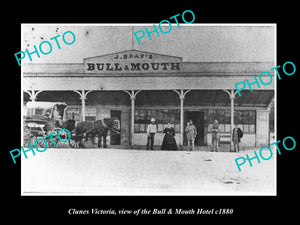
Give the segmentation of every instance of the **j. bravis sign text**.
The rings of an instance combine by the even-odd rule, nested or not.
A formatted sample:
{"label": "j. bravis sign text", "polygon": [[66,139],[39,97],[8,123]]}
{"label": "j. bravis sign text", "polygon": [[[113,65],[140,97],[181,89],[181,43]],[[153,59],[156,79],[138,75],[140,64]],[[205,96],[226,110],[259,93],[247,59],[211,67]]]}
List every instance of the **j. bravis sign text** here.
{"label": "j. bravis sign text", "polygon": [[147,71],[168,70],[180,70],[180,63],[163,62],[161,63],[131,63],[124,65],[120,65],[120,63],[87,63],[87,70],[90,71],[140,71]]}
{"label": "j. bravis sign text", "polygon": [[112,54],[95,57],[84,59],[86,73],[107,73],[112,72],[114,73],[119,72],[123,73],[130,72],[138,72],[136,73],[145,72],[171,72],[180,71],[181,67],[181,58],[144,52],[133,50]]}

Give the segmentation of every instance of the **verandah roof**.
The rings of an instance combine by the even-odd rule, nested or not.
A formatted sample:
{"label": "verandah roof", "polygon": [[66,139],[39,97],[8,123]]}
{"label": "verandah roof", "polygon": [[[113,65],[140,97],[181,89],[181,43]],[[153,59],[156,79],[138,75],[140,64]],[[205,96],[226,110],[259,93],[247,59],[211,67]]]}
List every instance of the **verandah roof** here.
{"label": "verandah roof", "polygon": [[[184,106],[219,106],[230,107],[230,99],[228,94],[222,90],[193,90],[186,94],[184,102]],[[178,94],[171,90],[143,90],[136,97],[136,106],[179,106],[180,103]],[[253,93],[247,90],[241,92],[242,97],[236,94],[234,104],[239,107],[268,107],[274,96],[274,90],[253,90]],[[128,94],[122,91],[93,91],[87,95],[86,103],[89,105],[126,105],[130,106],[130,100]],[[78,94],[72,91],[48,91],[44,90],[38,95],[36,101],[50,101],[54,102],[59,101],[63,101],[69,104],[81,104]],[[30,101],[28,93],[24,93],[24,102]]]}

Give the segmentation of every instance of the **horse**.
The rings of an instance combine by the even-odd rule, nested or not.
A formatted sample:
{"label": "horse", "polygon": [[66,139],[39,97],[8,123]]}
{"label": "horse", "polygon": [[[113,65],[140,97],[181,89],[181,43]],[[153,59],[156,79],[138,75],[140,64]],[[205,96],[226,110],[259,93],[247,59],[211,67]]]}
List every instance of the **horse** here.
{"label": "horse", "polygon": [[120,121],[116,118],[104,118],[103,120],[89,121],[82,121],[77,123],[75,129],[75,139],[79,142],[79,146],[85,147],[84,146],[81,142],[83,136],[87,142],[88,141],[89,136],[94,147],[94,140],[95,136],[98,136],[98,148],[102,147],[101,143],[103,140],[103,148],[107,148],[106,140],[108,131],[109,130],[116,132],[120,132]]}

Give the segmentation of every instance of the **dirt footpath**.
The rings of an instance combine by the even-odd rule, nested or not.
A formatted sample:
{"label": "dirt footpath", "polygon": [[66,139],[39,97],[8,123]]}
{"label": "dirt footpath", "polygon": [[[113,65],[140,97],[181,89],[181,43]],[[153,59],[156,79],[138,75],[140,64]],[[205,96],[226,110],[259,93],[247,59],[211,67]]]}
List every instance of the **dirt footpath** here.
{"label": "dirt footpath", "polygon": [[22,158],[21,173],[22,195],[147,195],[276,195],[276,179],[275,158],[265,161],[261,160],[260,165],[256,160],[252,160],[253,166],[251,168],[248,162],[241,167],[242,171],[238,171],[234,159],[247,153],[252,157],[253,151],[237,153],[216,152],[159,151],[129,150],[115,149],[47,149],[47,151],[34,155],[28,155],[28,159]]}

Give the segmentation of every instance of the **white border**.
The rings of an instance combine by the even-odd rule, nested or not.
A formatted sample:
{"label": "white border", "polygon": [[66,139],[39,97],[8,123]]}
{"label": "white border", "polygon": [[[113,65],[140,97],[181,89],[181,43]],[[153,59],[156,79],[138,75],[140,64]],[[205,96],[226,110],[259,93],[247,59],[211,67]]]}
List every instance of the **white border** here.
{"label": "white border", "polygon": [[[159,193],[142,194],[144,193],[129,192],[125,191],[120,194],[116,194],[115,192],[102,194],[96,193],[82,193],[78,192],[77,194],[73,193],[65,192],[57,193],[49,192],[36,193],[24,192],[22,188],[22,165],[21,168],[21,196],[277,196],[277,154],[275,154],[275,193],[255,192],[231,192],[224,194],[217,194],[213,192],[208,192],[199,194],[198,192],[194,193],[183,193],[179,192],[163,193],[157,192]],[[23,25],[45,26],[111,26],[153,26],[153,24],[157,25],[160,23],[129,23],[125,24],[111,23],[100,24],[78,23],[64,23],[60,24],[46,23],[37,24],[27,23],[21,23],[21,48],[24,40],[23,29]],[[224,26],[231,27],[238,26],[242,27],[249,26],[275,26],[274,45],[275,53],[274,59],[275,63],[274,68],[277,64],[277,23],[261,23],[257,24],[247,23],[228,23],[224,24],[212,23],[196,23],[186,24],[180,23],[180,26]],[[277,79],[275,79],[274,90],[274,117],[275,141],[277,141]],[[21,145],[23,146],[23,108],[23,64],[21,60],[21,126]],[[178,25],[175,23],[170,23],[173,25]],[[162,24],[163,26],[167,26],[167,24]],[[276,73],[274,78],[277,78]]]}

